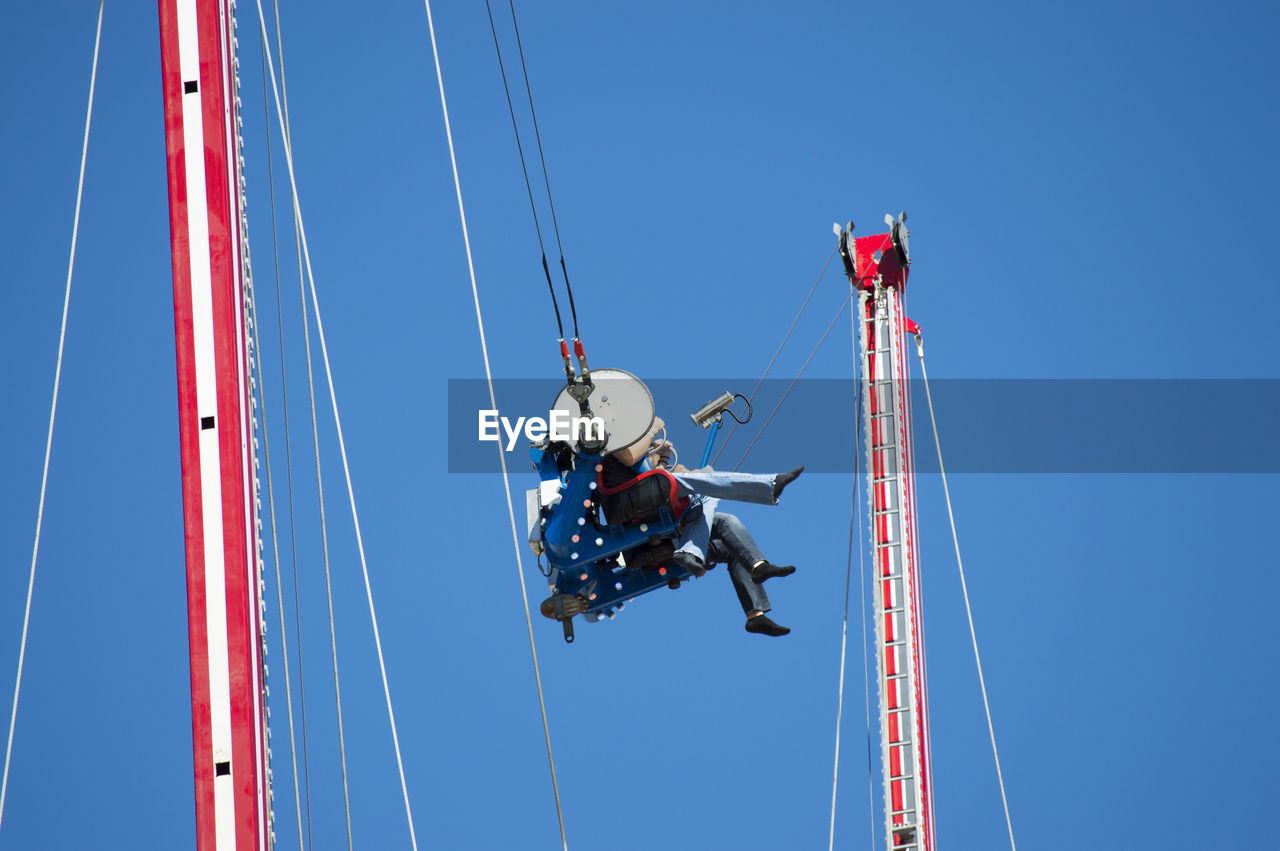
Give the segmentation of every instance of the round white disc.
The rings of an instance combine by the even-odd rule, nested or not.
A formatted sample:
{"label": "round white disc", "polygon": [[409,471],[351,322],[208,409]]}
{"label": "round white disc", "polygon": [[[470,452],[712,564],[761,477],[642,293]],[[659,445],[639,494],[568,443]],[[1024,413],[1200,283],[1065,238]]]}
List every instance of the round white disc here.
{"label": "round white disc", "polygon": [[[588,399],[591,415],[604,421],[608,442],[600,454],[608,454],[631,445],[644,436],[654,422],[655,408],[651,393],[642,381],[630,373],[619,369],[603,368],[590,371],[594,388]],[[562,388],[551,409],[567,412],[572,419],[581,416],[578,403],[569,394],[567,388]]]}

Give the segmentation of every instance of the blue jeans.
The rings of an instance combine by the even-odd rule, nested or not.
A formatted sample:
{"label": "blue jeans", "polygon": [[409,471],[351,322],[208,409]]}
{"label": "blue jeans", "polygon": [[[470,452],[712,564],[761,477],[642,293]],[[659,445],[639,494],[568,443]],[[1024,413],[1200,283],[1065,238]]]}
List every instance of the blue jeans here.
{"label": "blue jeans", "polygon": [[671,474],[677,483],[680,497],[688,497],[696,495],[768,505],[777,505],[773,492],[776,474],[755,474],[731,472],[718,472],[709,467],[695,470]]}
{"label": "blue jeans", "polygon": [[719,512],[717,508],[720,500],[724,499],[768,505],[777,505],[773,492],[776,475],[714,471],[710,466],[696,470],[672,474],[677,483],[679,494],[701,504],[701,514],[692,520],[676,543],[677,550],[689,553],[709,563],[726,563],[736,592],[745,614],[753,611],[768,612],[771,606],[763,587],[751,578],[751,567],[765,558],[747,529],[735,515]]}
{"label": "blue jeans", "polygon": [[[724,499],[776,506],[773,491],[776,475],[718,472],[706,466],[697,470],[671,474],[676,481],[679,496],[689,498],[693,507],[702,504],[702,513],[690,522],[675,543],[677,551],[687,552],[705,561],[719,500]],[[734,518],[740,528],[741,523]]]}
{"label": "blue jeans", "polygon": [[765,558],[748,530],[734,514],[716,513],[712,525],[712,531],[707,563],[726,562],[730,576],[744,613],[749,614],[753,611],[768,612],[772,607],[763,586],[752,579],[751,567]]}
{"label": "blue jeans", "polygon": [[743,523],[734,515],[717,511],[719,499],[705,496],[701,501],[701,513],[691,520],[678,542],[680,551],[691,553],[709,564],[726,562],[731,581],[744,612],[749,615],[752,611],[769,612],[772,606],[763,587],[752,579],[751,568],[765,557]]}

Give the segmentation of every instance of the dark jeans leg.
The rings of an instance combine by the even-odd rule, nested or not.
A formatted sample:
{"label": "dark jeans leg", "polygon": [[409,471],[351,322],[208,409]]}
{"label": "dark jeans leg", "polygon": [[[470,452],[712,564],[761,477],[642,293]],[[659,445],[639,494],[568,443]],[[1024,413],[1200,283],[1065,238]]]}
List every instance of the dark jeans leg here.
{"label": "dark jeans leg", "polygon": [[751,578],[751,567],[764,558],[758,546],[746,528],[736,516],[717,511],[713,520],[709,552],[710,560],[726,562],[732,583],[744,612],[748,614],[753,611],[769,612],[772,607],[764,588]]}

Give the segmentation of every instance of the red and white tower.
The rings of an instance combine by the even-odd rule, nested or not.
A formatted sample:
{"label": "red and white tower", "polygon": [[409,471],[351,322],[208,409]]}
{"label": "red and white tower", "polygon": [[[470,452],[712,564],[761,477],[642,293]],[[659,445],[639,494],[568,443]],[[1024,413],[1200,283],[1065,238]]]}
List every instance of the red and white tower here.
{"label": "red and white tower", "polygon": [[931,851],[935,848],[917,527],[916,522],[913,445],[905,345],[907,335],[919,330],[904,314],[903,299],[910,264],[904,213],[896,220],[886,216],[891,232],[854,239],[851,226],[842,234],[841,247],[847,275],[857,291],[861,362],[862,432],[865,443],[872,549],[875,641],[887,848],[896,851]]}
{"label": "red and white tower", "polygon": [[235,23],[228,0],[159,0],[159,9],[173,271],[180,437],[186,553],[197,848],[201,851],[261,851],[271,846],[270,803],[265,715],[265,678],[258,524],[256,515],[257,465],[247,301],[251,292],[244,214]]}

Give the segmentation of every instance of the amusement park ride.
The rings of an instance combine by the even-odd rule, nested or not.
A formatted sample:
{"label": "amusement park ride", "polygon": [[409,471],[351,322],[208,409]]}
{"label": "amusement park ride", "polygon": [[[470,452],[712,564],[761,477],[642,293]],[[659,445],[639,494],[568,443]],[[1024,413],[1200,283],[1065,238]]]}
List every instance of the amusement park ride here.
{"label": "amusement park ride", "polygon": [[[866,456],[874,577],[875,636],[884,791],[889,849],[934,849],[925,671],[913,469],[910,397],[907,388],[906,338],[920,330],[903,312],[902,299],[911,263],[904,215],[885,218],[890,232],[855,238],[851,228],[837,228],[846,275],[857,292],[861,350],[862,438]],[[654,400],[640,379],[620,370],[589,370],[579,354],[580,372],[560,394],[553,409],[602,418],[606,434],[573,442],[543,442],[536,452],[541,484],[527,494],[529,541],[535,554],[548,558],[551,595],[541,606],[542,614],[562,622],[566,641],[573,641],[572,618],[581,613],[589,623],[609,618],[635,597],[663,587],[678,588],[691,574],[671,559],[683,517],[691,510],[689,500],[678,496],[675,478],[664,468],[644,469],[630,481],[609,489],[602,478],[604,456],[640,440],[654,421]],[[736,399],[727,392],[690,415],[695,424],[711,428],[702,462],[708,457],[722,415]]]}
{"label": "amusement park ride", "polygon": [[[233,0],[159,0],[172,250],[188,596],[197,847],[204,851],[267,849],[273,842],[264,656],[266,652],[258,489],[257,427],[251,318],[252,281],[245,210],[235,9]],[[875,634],[887,849],[925,851],[935,848],[911,432],[905,349],[907,337],[920,331],[902,312],[910,261],[904,215],[889,220],[889,232],[854,238],[851,226],[837,229],[845,271],[856,292],[861,359],[862,423],[874,569]],[[529,545],[547,564],[552,595],[542,604],[541,613],[562,623],[566,641],[573,641],[575,616],[594,621],[613,616],[627,601],[662,587],[678,588],[690,575],[670,558],[688,504],[665,469],[644,470],[621,486],[606,487],[601,473],[604,456],[642,439],[654,422],[654,402],[643,381],[620,369],[589,369],[581,343],[575,338],[576,371],[561,342],[567,380],[553,408],[603,420],[606,432],[541,444],[534,453],[540,484],[528,493]],[[691,416],[709,430],[704,465],[721,421],[736,397],[725,393]]]}

